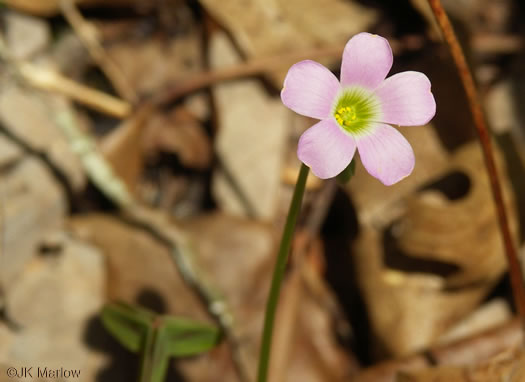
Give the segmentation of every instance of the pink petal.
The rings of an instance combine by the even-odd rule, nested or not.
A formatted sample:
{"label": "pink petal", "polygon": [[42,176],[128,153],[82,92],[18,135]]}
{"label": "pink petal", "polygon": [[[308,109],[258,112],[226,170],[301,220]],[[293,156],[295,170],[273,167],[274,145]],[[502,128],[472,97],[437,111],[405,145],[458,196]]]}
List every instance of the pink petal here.
{"label": "pink petal", "polygon": [[388,186],[398,182],[410,174],[414,168],[415,160],[414,154],[410,145],[406,139],[394,128],[388,125],[378,123],[373,125],[368,133],[356,137],[357,146],[362,163],[368,172],[383,183]]}
{"label": "pink petal", "polygon": [[333,119],[327,119],[319,122],[303,133],[299,140],[298,147],[298,156],[301,161],[312,169],[312,171],[318,178],[325,179],[335,177],[347,167],[354,156],[356,145],[354,138],[344,133],[339,127]]}
{"label": "pink petal", "polygon": [[431,92],[431,84],[427,76],[422,73],[413,71],[407,71],[392,76],[388,78],[376,89],[375,93],[379,98],[382,104],[382,111],[383,115],[382,122],[406,126],[417,126],[426,124],[434,117],[436,110],[436,105],[433,94]]}
{"label": "pink petal", "polygon": [[341,83],[343,86],[356,85],[360,85],[370,90],[375,89],[385,78],[392,67],[393,57],[391,48],[387,40],[380,36],[367,33],[360,33],[351,38],[345,47],[343,54],[341,70]]}
{"label": "pink petal", "polygon": [[314,118],[321,119],[327,118],[331,113],[335,98],[340,90],[340,85],[335,75],[322,65],[314,61],[306,60],[295,64],[290,68],[284,81],[284,85],[281,94],[282,102],[289,108],[299,114]]}

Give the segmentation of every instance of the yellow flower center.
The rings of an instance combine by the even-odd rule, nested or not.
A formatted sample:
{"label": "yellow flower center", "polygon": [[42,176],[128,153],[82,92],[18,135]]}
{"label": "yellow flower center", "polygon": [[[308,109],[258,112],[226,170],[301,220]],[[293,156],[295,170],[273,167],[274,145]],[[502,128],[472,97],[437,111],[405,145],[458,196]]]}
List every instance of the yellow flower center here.
{"label": "yellow flower center", "polygon": [[367,90],[356,86],[357,87],[346,88],[338,97],[332,110],[332,114],[337,123],[344,131],[353,135],[357,135],[365,133],[374,123],[380,121],[381,115],[381,108],[379,99],[374,94]]}
{"label": "yellow flower center", "polygon": [[350,126],[352,122],[355,122],[357,118],[356,113],[353,107],[347,106],[345,107],[341,107],[336,111],[335,115],[334,115],[338,123],[342,126]]}

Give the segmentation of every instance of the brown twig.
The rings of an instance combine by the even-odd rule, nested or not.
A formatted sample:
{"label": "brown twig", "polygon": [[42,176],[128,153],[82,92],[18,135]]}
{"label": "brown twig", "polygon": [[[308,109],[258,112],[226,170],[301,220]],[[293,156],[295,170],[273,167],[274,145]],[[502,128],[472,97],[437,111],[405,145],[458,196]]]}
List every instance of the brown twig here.
{"label": "brown twig", "polygon": [[472,114],[480,141],[491,186],[506,255],[509,266],[509,271],[514,301],[524,329],[525,331],[525,290],[523,284],[523,276],[516,248],[510,231],[507,214],[505,208],[501,186],[493,154],[491,139],[488,130],[486,121],[476,89],[473,78],[460,45],[450,22],[440,0],[428,0],[451,54],[458,71],[469,102],[470,109]]}
{"label": "brown twig", "polygon": [[261,58],[257,58],[222,69],[215,70],[197,74],[193,77],[177,85],[172,85],[164,91],[153,97],[153,103],[160,105],[166,104],[175,101],[188,93],[208,87],[218,82],[258,75],[270,72],[278,68],[286,68],[291,63],[306,59],[313,59],[323,57],[340,57],[344,47],[343,45],[337,45],[302,52]]}

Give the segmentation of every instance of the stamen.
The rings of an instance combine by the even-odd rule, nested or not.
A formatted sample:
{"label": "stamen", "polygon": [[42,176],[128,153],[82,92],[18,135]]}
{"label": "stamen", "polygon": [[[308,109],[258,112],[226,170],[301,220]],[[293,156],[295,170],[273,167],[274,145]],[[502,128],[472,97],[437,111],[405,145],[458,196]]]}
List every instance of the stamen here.
{"label": "stamen", "polygon": [[332,113],[332,116],[338,125],[344,130],[352,134],[364,131],[370,124],[373,119],[377,118],[380,112],[379,103],[377,99],[373,95],[362,89],[357,88],[355,89],[345,89],[337,101]]}
{"label": "stamen", "polygon": [[334,116],[338,123],[342,126],[347,126],[347,127],[351,125],[351,123],[357,120],[356,112],[355,112],[353,107],[347,106],[343,106],[345,107],[340,107],[334,115]]}

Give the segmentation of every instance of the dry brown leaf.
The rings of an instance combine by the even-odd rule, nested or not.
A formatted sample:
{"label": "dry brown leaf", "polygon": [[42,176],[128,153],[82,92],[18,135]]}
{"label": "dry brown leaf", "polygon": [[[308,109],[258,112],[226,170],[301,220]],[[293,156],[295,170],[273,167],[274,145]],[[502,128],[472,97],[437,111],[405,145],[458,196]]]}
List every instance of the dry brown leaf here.
{"label": "dry brown leaf", "polygon": [[33,367],[33,376],[36,377],[36,367],[80,369],[82,380],[94,380],[99,368],[106,364],[107,357],[96,353],[85,344],[85,335],[89,322],[100,310],[105,300],[105,291],[106,273],[103,260],[99,251],[87,244],[70,238],[63,232],[56,232],[53,239],[53,249],[44,255],[37,256],[37,251],[33,252],[34,256],[15,280],[10,283],[7,289],[7,313],[10,319],[20,326],[21,330],[13,330],[6,327],[4,321],[0,325],[0,363],[15,367]]}
{"label": "dry brown leaf", "polygon": [[5,12],[3,19],[5,24],[6,34],[6,43],[12,56],[17,59],[28,59],[37,54],[42,52],[48,46],[51,41],[51,30],[50,25],[43,20],[35,17],[14,12]]}
{"label": "dry brown leaf", "polygon": [[523,366],[525,363],[525,354],[521,351],[507,351],[481,364],[459,367],[447,366],[416,372],[404,372],[400,374],[397,380],[399,382],[508,382],[523,382]]}
{"label": "dry brown leaf", "polygon": [[507,81],[499,82],[490,87],[485,98],[485,102],[489,124],[489,125],[496,134],[502,134],[511,131],[515,131],[520,128],[520,124],[517,106],[514,99],[515,86],[512,79]]}
{"label": "dry brown leaf", "polygon": [[[278,98],[269,96],[261,83],[254,79],[246,79],[218,85],[212,89],[217,109],[219,129],[216,142],[216,150],[228,175],[220,168],[215,175],[213,183],[213,191],[222,210],[239,215],[246,215],[246,210],[228,177],[233,178],[253,210],[252,213],[259,218],[270,219],[275,215],[277,206],[281,169],[288,130],[287,125],[289,113]],[[225,34],[217,33],[212,37],[210,55],[213,68],[225,67],[239,61],[239,56]]]}
{"label": "dry brown leaf", "polygon": [[[60,0],[2,0],[6,5],[13,8],[39,16],[51,16],[59,12],[60,8]],[[78,4],[82,6],[93,6],[97,5],[116,6],[133,5],[137,4],[137,0],[73,0]]]}
{"label": "dry brown leaf", "polygon": [[[286,381],[290,380],[313,381],[341,381],[357,369],[357,363],[335,343],[333,335],[333,319],[324,308],[331,303],[335,303],[333,296],[326,293],[322,295],[322,304],[319,294],[312,293],[312,283],[318,283],[314,286],[326,287],[319,270],[319,258],[323,257],[321,240],[314,240],[307,253],[303,253],[304,261],[295,261],[288,274],[280,295],[276,318],[277,325],[274,330],[271,356],[268,380],[273,381]],[[296,235],[294,248],[301,247],[300,241]],[[315,280],[305,278],[306,273]],[[306,239],[306,234],[300,237]],[[307,367],[304,364],[315,365]]]}
{"label": "dry brown leaf", "polygon": [[[468,144],[453,155],[449,164],[442,171],[445,181],[423,190],[397,202],[398,214],[385,222],[382,218],[371,223],[364,223],[355,247],[358,279],[365,298],[374,331],[387,354],[404,355],[429,346],[445,330],[473,309],[498,280],[506,267],[488,181],[479,147],[475,144]],[[513,204],[509,183],[506,179],[503,183],[513,231],[517,231],[516,217],[510,208]],[[467,180],[459,182],[461,189],[448,188],[450,200],[444,195],[447,191],[446,175],[458,173]],[[459,185],[454,175],[447,183]],[[502,171],[504,165],[500,159],[499,166]]]}
{"label": "dry brown leaf", "polygon": [[108,284],[108,299],[113,300],[120,299],[129,302],[136,302],[141,293],[145,292],[158,299],[168,313],[190,316],[196,319],[210,320],[204,312],[197,296],[186,287],[170,258],[169,250],[147,233],[131,225],[127,225],[115,218],[105,215],[89,215],[85,217],[73,218],[70,222],[71,229],[80,238],[90,242],[100,248],[106,259],[109,273]]}
{"label": "dry brown leaf", "polygon": [[[330,0],[319,1],[315,0],[253,0],[248,2],[241,0],[226,0],[218,2],[214,0],[200,0],[201,5],[229,31],[246,56],[250,57],[262,57],[295,51],[299,51],[321,45],[333,45],[339,43],[344,44],[352,35],[367,29],[379,18],[376,11],[361,5],[354,1]],[[283,68],[276,80],[276,85],[280,86],[288,68]]]}
{"label": "dry brown leaf", "polygon": [[485,303],[472,313],[456,324],[439,339],[439,343],[443,344],[448,343],[473,336],[477,333],[479,333],[493,327],[499,326],[509,321],[512,317],[512,312],[508,303],[502,298],[497,298]]}
{"label": "dry brown leaf", "polygon": [[84,46],[77,36],[71,31],[64,31],[62,35],[57,38],[52,47],[51,58],[55,64],[58,72],[63,74],[66,77],[76,81],[81,82],[84,75],[92,64],[92,60]]}
{"label": "dry brown leaf", "polygon": [[135,190],[143,169],[144,156],[142,145],[144,126],[151,113],[151,109],[146,107],[141,109],[103,138],[100,144],[100,148],[102,153],[106,158],[114,171],[127,185],[130,190]]}
{"label": "dry brown leaf", "polygon": [[24,150],[18,145],[13,142],[8,138],[3,135],[0,135],[0,168],[7,168],[15,163],[22,158],[24,154]]}
{"label": "dry brown leaf", "polygon": [[175,35],[169,36],[164,33],[157,33],[146,36],[136,33],[145,27],[139,22],[94,22],[102,36],[108,56],[112,59],[121,70],[129,85],[139,94],[146,94],[150,95],[163,88],[169,83],[176,84],[194,73],[200,72],[203,68],[202,41],[200,34],[200,27],[193,22],[191,17],[187,17],[187,25]]}
{"label": "dry brown leaf", "polygon": [[[457,265],[459,269],[446,276],[446,287],[453,289],[466,287],[486,282],[491,283],[498,280],[506,267],[496,214],[484,161],[481,150],[476,142],[465,146],[455,152],[447,170],[443,172],[437,184],[410,197],[407,203],[406,216],[400,224],[397,238],[400,250],[412,256]],[[514,198],[501,153],[495,147],[495,151],[499,172],[503,180],[503,191],[510,221],[511,230],[517,240],[517,220],[514,204]]]}
{"label": "dry brown leaf", "polygon": [[45,154],[52,164],[64,174],[70,186],[77,190],[84,186],[86,179],[79,160],[72,150],[64,136],[57,125],[57,118],[65,109],[73,113],[72,107],[68,101],[58,96],[36,92],[32,88],[23,87],[15,83],[0,80],[0,121],[8,130],[12,134],[21,140],[33,150],[39,153]]}
{"label": "dry brown leaf", "polygon": [[[1,257],[2,265],[1,282],[7,284],[16,279],[23,266],[30,259],[43,236],[50,231],[60,227],[67,212],[68,204],[64,190],[52,175],[47,167],[37,159],[29,157],[19,158],[13,155],[15,159],[10,161],[0,172],[0,189],[2,209],[1,214],[2,250]],[[5,145],[4,138],[0,147],[17,146],[11,142]],[[8,149],[17,152],[17,149]]]}
{"label": "dry brown leaf", "polygon": [[417,160],[412,174],[401,182],[390,187],[386,187],[376,179],[370,176],[361,164],[360,159],[356,157],[356,174],[346,187],[352,199],[357,206],[357,214],[361,223],[379,225],[392,220],[401,211],[396,206],[400,200],[417,190],[420,186],[440,173],[447,163],[448,159],[448,154],[440,142],[433,125],[428,125],[424,127],[400,127],[399,130],[413,146],[414,153]]}
{"label": "dry brown leaf", "polygon": [[[201,268],[225,296],[228,306],[232,309],[234,320],[234,334],[242,345],[241,358],[254,379],[257,366],[260,336],[273,262],[274,239],[269,226],[219,214],[195,219],[183,226],[198,255],[198,262]],[[298,268],[295,275],[286,279],[283,288],[283,298],[277,320],[283,320],[283,328],[277,328],[280,324],[276,325],[276,352],[284,351],[278,344],[288,338],[289,352],[285,358],[286,370],[281,370],[282,381],[328,382],[333,381],[342,382],[355,366],[338,345],[334,335],[333,318],[305,287]],[[320,246],[313,246],[318,250]]]}
{"label": "dry brown leaf", "polygon": [[[448,344],[429,349],[422,353],[418,353],[405,358],[391,360],[382,362],[366,369],[357,375],[354,382],[394,382],[399,371],[412,372],[420,371],[436,365],[445,366],[457,366],[481,364],[510,349],[518,348],[522,343],[523,334],[520,319],[515,318],[510,321],[497,327],[477,334],[472,337],[467,338]],[[522,370],[518,367],[514,372],[518,375]]]}
{"label": "dry brown leaf", "polygon": [[156,113],[149,122],[144,134],[143,147],[148,156],[155,156],[160,151],[176,154],[184,166],[196,169],[205,169],[209,167],[211,163],[213,154],[210,140],[199,121],[183,107],[178,107],[171,112],[166,114],[161,112]]}

